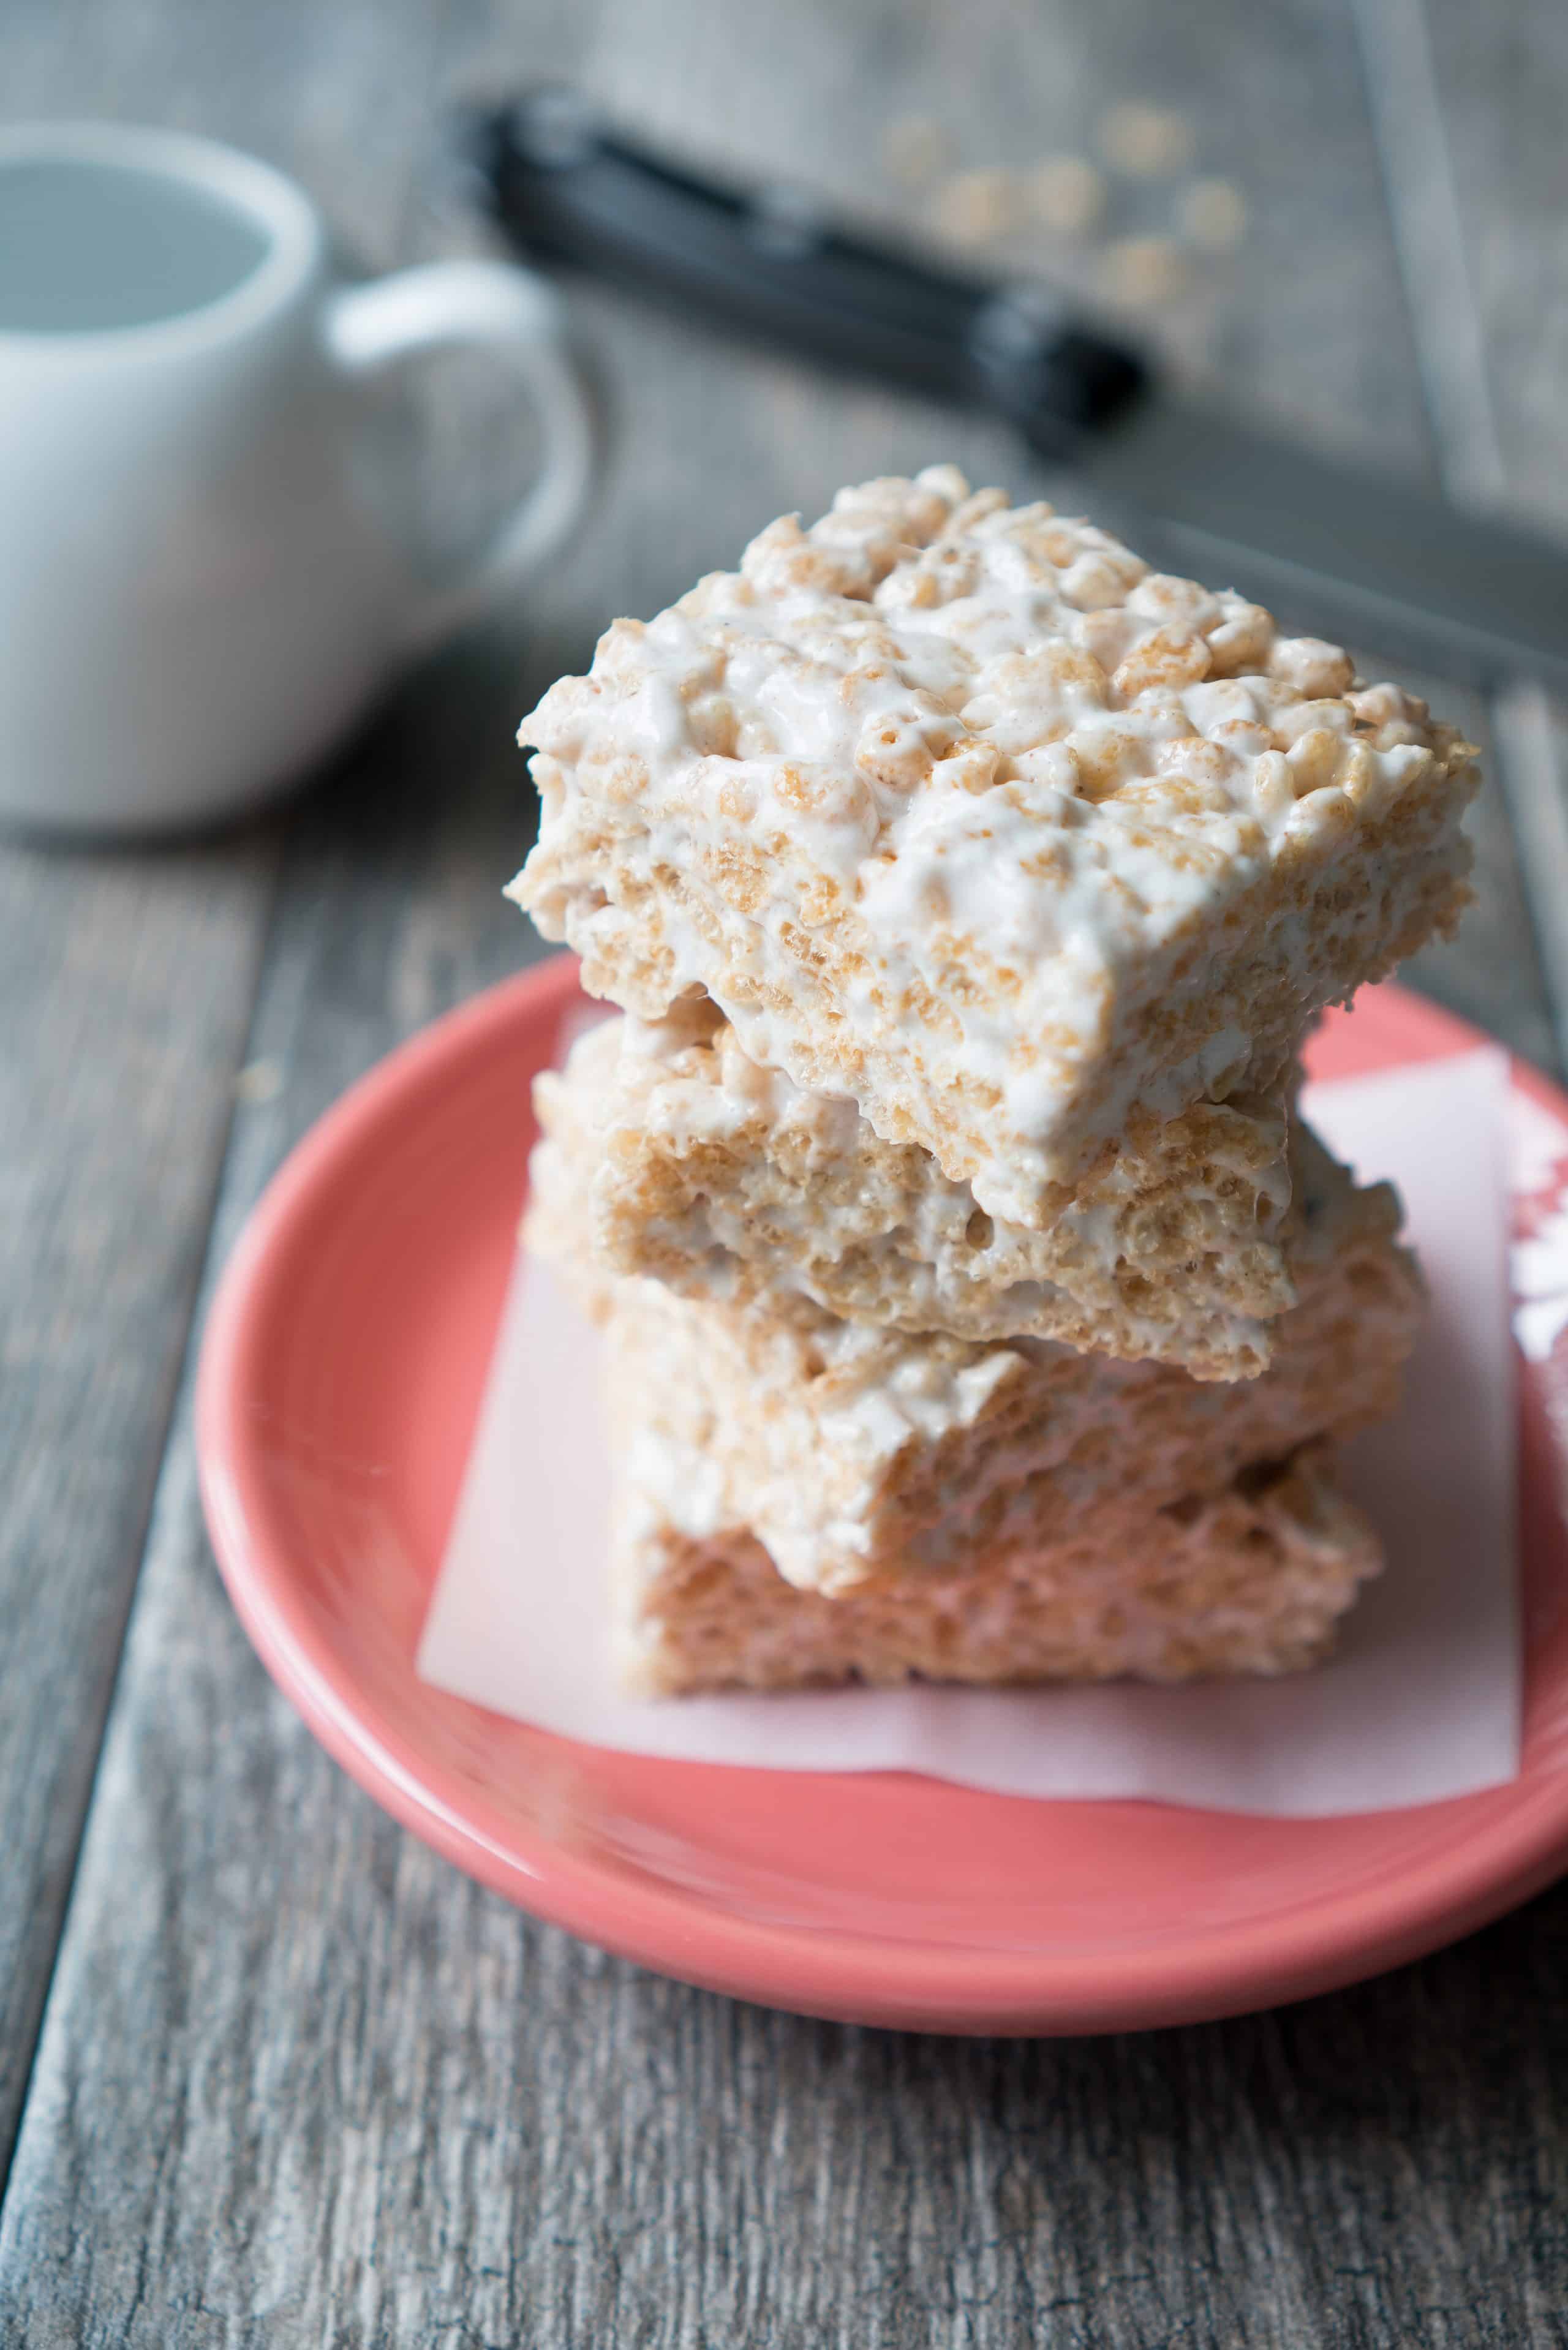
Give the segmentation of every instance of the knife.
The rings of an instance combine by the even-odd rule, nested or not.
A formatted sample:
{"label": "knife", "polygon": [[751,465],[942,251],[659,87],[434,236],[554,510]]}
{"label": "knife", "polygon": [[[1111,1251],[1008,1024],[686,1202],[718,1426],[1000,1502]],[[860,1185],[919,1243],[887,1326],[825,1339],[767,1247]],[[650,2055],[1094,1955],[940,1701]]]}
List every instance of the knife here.
{"label": "knife", "polygon": [[1040,458],[1083,477],[1101,514],[1166,563],[1238,588],[1289,619],[1484,685],[1522,673],[1568,693],[1568,550],[1509,522],[1458,510],[1413,478],[1343,462],[1278,439],[1163,383],[1151,359],[1075,317],[1049,287],[961,276],[915,252],[846,234],[808,192],[793,186],[742,187],[701,178],[627,140],[569,88],[546,85],[507,107],[470,113],[461,128],[464,161],[493,218],[529,259],[576,265],[624,288],[826,362],[1009,418]]}

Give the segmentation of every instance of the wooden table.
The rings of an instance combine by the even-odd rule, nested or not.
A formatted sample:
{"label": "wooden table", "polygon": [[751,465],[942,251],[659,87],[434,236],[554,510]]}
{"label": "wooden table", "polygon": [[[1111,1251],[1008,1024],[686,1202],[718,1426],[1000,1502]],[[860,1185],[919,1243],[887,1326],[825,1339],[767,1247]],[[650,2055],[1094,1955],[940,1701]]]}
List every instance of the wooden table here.
{"label": "wooden table", "polygon": [[[11,2345],[338,2345],[701,2350],[775,2345],[1542,2345],[1568,2339],[1568,1888],[1426,1963],[1340,1996],[1228,2025],[1078,2043],[949,2043],[796,2022],[667,1983],[524,1919],[400,1833],[326,1760],[255,1664],[216,1581],[197,1505],[189,1417],[192,1354],[214,1271],[278,1159],[343,1086],[402,1035],[538,951],[499,893],[531,830],[515,719],[616,611],[650,612],[777,510],[815,505],[836,483],[951,453],[981,477],[1023,482],[1018,449],[985,425],[836,384],[583,291],[576,303],[612,416],[609,466],[592,523],[530,603],[521,650],[504,633],[466,643],[412,680],[308,796],[238,836],[132,855],[0,851],[0,1260],[5,1382],[0,1439],[0,2344]],[[210,130],[273,155],[314,187],[347,244],[375,267],[472,242],[433,161],[449,100],[556,72],[694,150],[813,177],[866,213],[909,210],[876,160],[890,119],[940,113],[970,163],[1081,147],[1110,99],[1155,95],[1199,123],[1204,162],[1248,192],[1251,235],[1162,329],[1179,361],[1272,411],[1563,521],[1568,16],[1557,0],[1297,0],[1268,9],[1232,0],[13,0],[0,23],[0,110],[128,116]],[[1559,722],[1530,691],[1485,709],[1438,688],[1490,751],[1477,830],[1484,898],[1458,947],[1421,959],[1417,982],[1550,1066],[1568,1037],[1568,868]],[[518,452],[470,383],[435,385],[434,496],[475,519],[505,494]]]}

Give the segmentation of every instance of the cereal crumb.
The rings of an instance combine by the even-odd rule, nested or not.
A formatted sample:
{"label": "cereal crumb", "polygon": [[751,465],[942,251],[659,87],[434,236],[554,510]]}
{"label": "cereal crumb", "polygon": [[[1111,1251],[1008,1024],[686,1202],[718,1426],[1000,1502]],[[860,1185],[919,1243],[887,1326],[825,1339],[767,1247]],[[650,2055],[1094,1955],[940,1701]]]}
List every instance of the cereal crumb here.
{"label": "cereal crumb", "polygon": [[966,171],[951,175],[938,191],[932,206],[932,223],[940,233],[956,244],[979,246],[1005,235],[1016,224],[1018,214],[1017,191],[1012,174],[992,168]]}
{"label": "cereal crumb", "polygon": [[283,1089],[284,1075],[281,1066],[275,1059],[260,1058],[248,1063],[238,1071],[234,1083],[234,1092],[237,1101],[248,1106],[261,1106],[275,1100]]}
{"label": "cereal crumb", "polygon": [[1035,217],[1049,230],[1066,237],[1083,237],[1095,228],[1106,208],[1106,188],[1103,175],[1091,162],[1076,155],[1061,155],[1044,160],[1029,173],[1026,183],[1029,204]]}
{"label": "cereal crumb", "polygon": [[1140,179],[1172,175],[1190,165],[1195,149],[1194,129],[1188,118],[1179,112],[1139,102],[1123,102],[1110,109],[1100,124],[1100,144],[1106,160],[1118,169]]}
{"label": "cereal crumb", "polygon": [[1231,250],[1241,243],[1247,229],[1248,209],[1242,192],[1228,180],[1211,178],[1196,180],[1183,191],[1179,205],[1179,221],[1188,241],[1202,249],[1216,252]]}
{"label": "cereal crumb", "polygon": [[940,124],[928,118],[909,117],[898,120],[888,126],[881,140],[881,160],[888,176],[907,185],[923,185],[935,178],[950,162],[952,151],[950,139]]}
{"label": "cereal crumb", "polygon": [[1186,289],[1189,267],[1179,247],[1168,236],[1147,235],[1122,238],[1106,246],[1101,262],[1103,288],[1108,299],[1129,308],[1147,308],[1178,299]]}

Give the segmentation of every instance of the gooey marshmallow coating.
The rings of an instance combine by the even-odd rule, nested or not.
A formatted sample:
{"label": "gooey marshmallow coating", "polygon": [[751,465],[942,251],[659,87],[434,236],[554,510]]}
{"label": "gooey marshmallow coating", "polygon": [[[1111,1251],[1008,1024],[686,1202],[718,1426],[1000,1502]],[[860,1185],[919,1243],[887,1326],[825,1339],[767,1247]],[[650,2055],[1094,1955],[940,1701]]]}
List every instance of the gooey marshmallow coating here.
{"label": "gooey marshmallow coating", "polygon": [[[1272,1073],[1306,1017],[1457,910],[1465,860],[1457,822],[1473,786],[1467,746],[1391,685],[1356,689],[1348,655],[1315,639],[1282,638],[1260,607],[1151,570],[1102,529],[969,486],[951,466],[847,490],[809,531],[785,517],[752,542],[736,574],[712,574],[653,622],[617,621],[586,676],[556,684],[524,725],[544,810],[539,844],[513,890],[545,931],[578,948],[588,983],[649,1019],[700,989],[722,1006],[747,1055],[806,1087],[851,1097],[885,1139],[919,1142],[993,1214],[1039,1226],[1137,1109],[1159,1118]],[[1257,1033],[1247,983],[1263,957],[1273,978],[1273,1034]],[[1349,927],[1336,963],[1319,898]],[[1356,907],[1346,916],[1344,875],[1354,869]]]}

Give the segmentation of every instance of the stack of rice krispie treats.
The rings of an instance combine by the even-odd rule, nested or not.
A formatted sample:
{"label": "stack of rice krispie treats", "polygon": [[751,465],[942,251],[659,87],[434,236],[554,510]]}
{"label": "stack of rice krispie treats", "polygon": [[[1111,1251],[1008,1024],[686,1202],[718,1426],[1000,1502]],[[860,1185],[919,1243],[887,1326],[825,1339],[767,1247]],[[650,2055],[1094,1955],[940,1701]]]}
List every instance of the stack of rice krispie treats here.
{"label": "stack of rice krispie treats", "polygon": [[616,1481],[615,1642],[627,1684],[658,1692],[922,1677],[990,1682],[1282,1672],[1316,1659],[1380,1555],[1369,1525],[1334,1487],[1334,1442],[1393,1407],[1422,1301],[1389,1187],[1358,1188],[1295,1114],[1298,1051],[1314,1015],[1456,922],[1469,895],[1460,820],[1477,783],[1471,748],[1394,686],[1360,684],[1340,650],[1280,635],[1261,608],[1150,569],[1106,533],[934,469],[846,490],[809,530],[785,517],[652,623],[616,622],[585,677],[558,682],[523,726],[543,807],[539,840],[512,890],[545,935],[577,950],[587,988],[620,1006],[539,1084],[528,1243],[560,1266],[607,1332]]}

